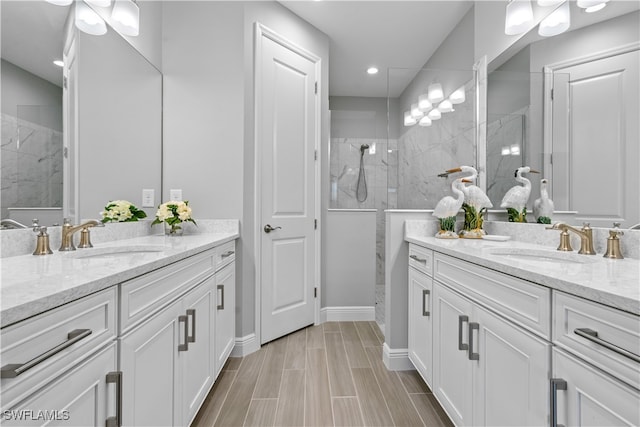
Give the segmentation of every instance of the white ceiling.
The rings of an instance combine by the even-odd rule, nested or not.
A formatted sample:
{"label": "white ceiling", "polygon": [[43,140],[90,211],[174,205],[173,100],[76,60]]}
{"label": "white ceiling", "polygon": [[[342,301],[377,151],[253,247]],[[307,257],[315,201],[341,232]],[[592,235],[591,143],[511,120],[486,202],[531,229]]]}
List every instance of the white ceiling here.
{"label": "white ceiling", "polygon": [[[473,5],[473,1],[438,1],[432,0],[410,1],[335,1],[280,1],[280,3],[327,35],[330,40],[329,71],[329,95],[337,96],[387,97],[387,69],[392,68],[420,69]],[[372,77],[366,73],[367,68],[374,65],[381,71]],[[392,93],[393,98],[401,93]]]}

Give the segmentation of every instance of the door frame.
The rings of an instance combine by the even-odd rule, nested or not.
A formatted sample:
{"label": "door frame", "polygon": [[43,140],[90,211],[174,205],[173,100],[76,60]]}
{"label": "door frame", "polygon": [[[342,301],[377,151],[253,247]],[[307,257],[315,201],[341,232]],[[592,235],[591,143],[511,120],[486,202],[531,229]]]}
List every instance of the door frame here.
{"label": "door frame", "polygon": [[[635,41],[630,43],[607,49],[598,52],[561,61],[545,65],[543,68],[543,170],[543,174],[553,182],[553,169],[551,156],[553,148],[553,99],[552,92],[554,85],[554,73],[559,72],[566,68],[627,53],[640,50],[640,41]],[[554,198],[552,187],[550,190],[550,197]]]}
{"label": "door frame", "polygon": [[263,153],[259,128],[262,115],[259,107],[261,103],[261,88],[262,70],[260,65],[263,52],[261,40],[265,37],[287,48],[311,61],[315,64],[317,91],[315,98],[315,120],[317,124],[315,132],[314,148],[316,155],[314,178],[314,216],[318,220],[315,235],[314,279],[317,292],[314,304],[314,324],[320,324],[321,278],[321,270],[320,266],[321,254],[321,226],[320,221],[321,165],[320,146],[322,126],[321,96],[322,92],[322,63],[321,57],[294,43],[259,22],[255,22],[254,36],[254,130],[254,228],[255,283],[255,309],[254,328],[257,342],[260,347],[262,333],[261,326],[262,276],[262,201],[261,197],[262,191],[262,157]]}

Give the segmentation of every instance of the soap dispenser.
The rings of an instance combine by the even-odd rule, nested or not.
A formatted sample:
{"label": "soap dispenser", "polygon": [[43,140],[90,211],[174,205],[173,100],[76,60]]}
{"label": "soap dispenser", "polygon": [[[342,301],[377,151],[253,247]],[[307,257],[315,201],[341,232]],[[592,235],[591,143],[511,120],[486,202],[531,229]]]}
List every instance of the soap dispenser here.
{"label": "soap dispenser", "polygon": [[603,255],[605,258],[618,259],[624,259],[620,247],[620,241],[619,237],[625,233],[619,229],[620,223],[614,223],[613,228],[609,230],[609,236],[607,239],[607,248],[605,254]]}
{"label": "soap dispenser", "polygon": [[52,254],[49,244],[49,236],[47,232],[47,227],[43,226],[38,227],[34,227],[34,232],[39,233],[37,237],[37,242],[35,252],[34,250],[33,255],[45,255]]}

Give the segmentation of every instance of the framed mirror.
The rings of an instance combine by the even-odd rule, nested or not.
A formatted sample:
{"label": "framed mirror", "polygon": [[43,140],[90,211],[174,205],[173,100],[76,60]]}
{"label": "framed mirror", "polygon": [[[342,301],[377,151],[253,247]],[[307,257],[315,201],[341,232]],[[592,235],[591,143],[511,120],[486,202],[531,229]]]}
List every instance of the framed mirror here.
{"label": "framed mirror", "polygon": [[[96,218],[109,200],[127,199],[140,207],[142,189],[154,189],[157,198],[161,194],[162,110],[162,73],[111,27],[103,36],[88,35],[74,28],[65,33],[74,6],[57,6],[44,1],[1,1],[2,24],[2,219],[11,218],[30,226],[32,218],[38,218],[41,225],[61,224],[63,215],[71,216],[73,222],[88,218]],[[67,76],[64,88],[63,68],[53,64],[53,60],[60,60],[71,59],[64,67]],[[69,36],[73,38],[73,54],[62,54]],[[154,208],[147,208],[147,215],[153,213]]]}
{"label": "framed mirror", "polygon": [[[527,165],[542,172],[542,176],[531,176],[532,188],[529,205],[540,195],[539,184],[542,177],[550,179],[550,192],[557,211],[575,211],[575,222],[586,221],[599,226],[610,226],[613,221],[629,226],[640,222],[637,167],[640,157],[637,147],[638,131],[637,116],[638,83],[637,56],[639,47],[640,5],[636,2],[611,2],[598,13],[586,13],[571,2],[571,26],[568,32],[546,38],[539,36],[535,28],[488,65],[487,118],[487,190],[496,207],[505,191],[516,183],[513,177],[516,166]],[[628,65],[618,64],[626,56]]]}

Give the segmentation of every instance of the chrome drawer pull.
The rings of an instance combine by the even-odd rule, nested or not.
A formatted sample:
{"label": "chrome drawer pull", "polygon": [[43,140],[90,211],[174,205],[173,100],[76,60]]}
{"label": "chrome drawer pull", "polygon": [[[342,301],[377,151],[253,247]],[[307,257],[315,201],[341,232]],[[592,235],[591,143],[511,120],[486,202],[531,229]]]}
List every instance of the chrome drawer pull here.
{"label": "chrome drawer pull", "polygon": [[552,378],[550,381],[550,409],[551,427],[561,427],[561,425],[557,423],[557,390],[567,390],[567,383],[565,380],[558,378]]}
{"label": "chrome drawer pull", "polygon": [[587,328],[578,328],[574,330],[574,333],[586,339],[604,347],[614,352],[630,359],[636,362],[636,363],[640,363],[640,356],[625,349],[621,348],[598,337],[598,332],[594,330]]}
{"label": "chrome drawer pull", "polygon": [[231,250],[226,252],[222,254],[221,253],[221,258],[226,258],[234,254],[235,252]]}
{"label": "chrome drawer pull", "polygon": [[188,316],[186,315],[182,315],[178,316],[178,323],[183,322],[184,322],[184,343],[182,344],[178,343],[178,351],[187,351],[188,349],[188,335],[189,337],[188,330]]}
{"label": "chrome drawer pull", "polygon": [[428,295],[430,295],[430,290],[426,289],[423,289],[422,294],[422,306],[423,316],[426,317],[430,316],[430,312],[426,309],[426,298],[424,298]]}
{"label": "chrome drawer pull", "polygon": [[427,260],[422,258],[420,258],[416,255],[410,255],[410,258],[418,262],[423,263],[426,265]]}
{"label": "chrome drawer pull", "polygon": [[106,378],[106,384],[115,383],[116,385],[116,413],[115,417],[108,417],[105,422],[106,427],[121,427],[122,423],[122,371],[115,371],[107,373]]}
{"label": "chrome drawer pull", "polygon": [[463,328],[463,323],[468,322],[469,318],[465,315],[460,315],[459,317],[458,334],[459,334],[458,338],[459,350],[468,350],[469,347],[467,343],[463,343],[462,340],[463,332],[462,334]]}
{"label": "chrome drawer pull", "polygon": [[217,309],[222,310],[224,310],[224,285],[217,285],[217,290],[221,291],[221,300],[220,298],[221,303],[217,305]]}
{"label": "chrome drawer pull", "polygon": [[187,342],[195,343],[196,339],[196,310],[194,309],[190,309],[186,310],[186,316],[192,316],[192,323],[191,327],[192,331],[192,335],[191,336],[187,335]]}
{"label": "chrome drawer pull", "polygon": [[473,351],[474,344],[473,343],[474,339],[474,335],[473,330],[479,331],[479,324],[475,322],[470,322],[472,323],[469,323],[468,331],[469,337],[469,350],[468,359],[471,360],[479,360],[480,356],[479,353]]}
{"label": "chrome drawer pull", "polygon": [[47,351],[23,364],[8,364],[0,368],[0,378],[14,378],[18,376],[65,349],[86,337],[93,332],[89,329],[77,329],[68,333],[66,341]]}

